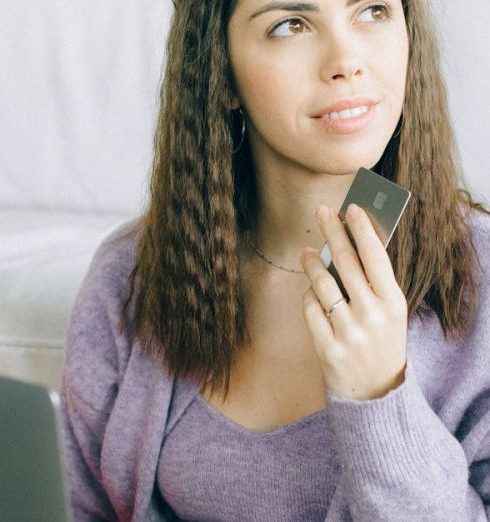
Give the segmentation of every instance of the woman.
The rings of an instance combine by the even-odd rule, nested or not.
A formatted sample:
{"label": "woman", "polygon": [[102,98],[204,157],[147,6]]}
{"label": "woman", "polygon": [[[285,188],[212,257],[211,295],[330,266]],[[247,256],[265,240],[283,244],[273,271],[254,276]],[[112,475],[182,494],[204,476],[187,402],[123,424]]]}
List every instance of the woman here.
{"label": "woman", "polygon": [[[149,206],[143,217],[119,228],[100,245],[78,295],[67,334],[61,398],[74,520],[289,520],[293,521],[396,520],[488,520],[490,516],[490,317],[489,214],[458,186],[462,181],[429,9],[425,0],[274,2],[259,0],[176,1],[167,50],[167,68],[163,84]],[[346,218],[358,251],[351,245],[337,213],[359,167],[367,167],[413,192],[411,199],[386,253],[365,211],[351,207]],[[326,242],[349,296],[348,301],[318,255]]]}

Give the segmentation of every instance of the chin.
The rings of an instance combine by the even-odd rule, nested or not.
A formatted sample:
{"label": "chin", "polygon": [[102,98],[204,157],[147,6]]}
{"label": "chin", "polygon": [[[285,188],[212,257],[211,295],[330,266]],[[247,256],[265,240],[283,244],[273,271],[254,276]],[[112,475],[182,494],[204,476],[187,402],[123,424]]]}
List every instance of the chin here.
{"label": "chin", "polygon": [[355,174],[362,167],[371,170],[378,163],[382,156],[382,151],[379,156],[371,155],[365,157],[365,159],[359,160],[357,156],[355,161],[351,161],[339,160],[337,163],[330,158],[329,161],[324,164],[320,170],[322,172],[327,172],[340,175],[348,175]]}
{"label": "chin", "polygon": [[322,162],[326,170],[341,171],[357,171],[360,167],[369,168],[377,164],[382,157],[388,143],[384,135],[383,138],[375,141],[371,139],[366,141],[341,147],[335,155],[329,154]]}

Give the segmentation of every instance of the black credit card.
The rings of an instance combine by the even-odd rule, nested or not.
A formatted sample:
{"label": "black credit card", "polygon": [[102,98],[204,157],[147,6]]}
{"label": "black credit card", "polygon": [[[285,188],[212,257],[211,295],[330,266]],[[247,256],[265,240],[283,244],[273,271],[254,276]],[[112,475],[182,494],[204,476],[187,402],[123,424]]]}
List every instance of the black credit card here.
{"label": "black credit card", "polygon": [[[372,224],[384,247],[386,248],[395,230],[411,196],[411,192],[389,180],[368,169],[362,167],[358,170],[339,212],[339,217],[344,225],[348,237],[356,250],[356,246],[345,219],[348,206],[353,203],[364,209],[371,220]],[[323,262],[335,278],[344,296],[349,297],[335,268],[328,245],[325,244],[320,254]]]}

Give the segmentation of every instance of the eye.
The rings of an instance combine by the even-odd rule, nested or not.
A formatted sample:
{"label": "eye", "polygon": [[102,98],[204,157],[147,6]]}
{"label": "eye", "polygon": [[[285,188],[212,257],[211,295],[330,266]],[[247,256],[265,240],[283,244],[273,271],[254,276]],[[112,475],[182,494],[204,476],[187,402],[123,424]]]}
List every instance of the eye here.
{"label": "eye", "polygon": [[[301,18],[295,17],[291,17],[279,23],[270,31],[269,35],[274,35],[272,34],[276,32],[276,30],[285,25],[288,24],[287,27],[291,29],[291,28],[295,27],[297,29],[297,28],[302,26],[303,27],[305,26],[304,22]],[[303,32],[300,30],[295,30],[292,34],[296,34],[299,32]],[[282,34],[277,34],[273,36],[287,36],[287,33],[286,35]]]}
{"label": "eye", "polygon": [[[290,17],[275,25],[269,33],[269,36],[289,36],[283,32],[281,34],[276,31],[283,26],[285,26],[287,30],[291,29],[293,34],[304,32],[300,29],[306,26],[305,22],[301,18],[295,17]],[[375,22],[381,22],[391,18],[391,11],[388,5],[384,3],[377,3],[372,5],[371,5],[361,11],[361,14],[368,13],[370,12]],[[370,20],[360,20],[364,22]],[[381,15],[384,11],[384,17]]]}
{"label": "eye", "polygon": [[[379,21],[381,22],[391,17],[391,12],[389,6],[383,3],[378,3],[369,6],[360,13],[362,14],[367,12],[371,12],[371,14],[374,14],[374,19],[377,23]],[[385,14],[385,18],[378,18],[383,11]],[[366,21],[365,19],[360,21]]]}

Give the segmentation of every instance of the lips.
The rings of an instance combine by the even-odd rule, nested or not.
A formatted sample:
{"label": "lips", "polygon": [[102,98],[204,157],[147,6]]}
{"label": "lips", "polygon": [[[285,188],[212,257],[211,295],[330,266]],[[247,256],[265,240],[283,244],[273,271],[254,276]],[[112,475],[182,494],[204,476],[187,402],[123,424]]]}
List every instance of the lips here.
{"label": "lips", "polygon": [[356,97],[356,98],[341,100],[330,106],[322,110],[313,117],[320,118],[327,114],[334,112],[339,112],[343,110],[357,108],[355,107],[366,106],[370,108],[379,102],[371,98],[363,97]]}

